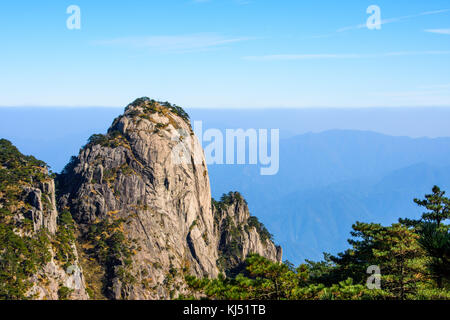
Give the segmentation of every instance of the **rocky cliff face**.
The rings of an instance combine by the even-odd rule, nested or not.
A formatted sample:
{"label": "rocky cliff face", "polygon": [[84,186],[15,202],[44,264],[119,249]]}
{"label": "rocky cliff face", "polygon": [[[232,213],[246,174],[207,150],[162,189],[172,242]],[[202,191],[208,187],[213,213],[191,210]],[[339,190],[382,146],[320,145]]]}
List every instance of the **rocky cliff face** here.
{"label": "rocky cliff face", "polygon": [[60,247],[57,254],[53,251],[49,254],[64,262],[65,269],[52,259],[40,265],[32,275],[36,281],[43,273],[48,280],[47,286],[36,285],[29,291],[39,298],[53,298],[61,297],[79,299],[90,297],[96,299],[171,299],[186,291],[185,275],[214,278],[221,272],[231,274],[237,270],[249,253],[257,253],[275,261],[281,261],[281,250],[274,245],[268,232],[254,217],[250,217],[246,203],[238,193],[231,193],[218,202],[211,200],[208,171],[201,146],[191,128],[188,115],[179,107],[142,98],[129,105],[122,116],[115,119],[107,134],[93,135],[57,178],[58,192],[58,211],[55,206],[55,190],[52,178],[38,184],[32,183],[22,188],[27,204],[27,213],[36,234],[45,229]]}
{"label": "rocky cliff face", "polygon": [[260,223],[256,217],[250,216],[248,206],[246,202],[238,192],[231,192],[223,196],[220,202],[213,201],[213,213],[215,220],[216,235],[218,242],[219,257],[218,264],[221,269],[230,275],[234,275],[242,270],[242,263],[249,254],[258,254],[271,260],[281,262],[282,260],[282,250],[280,246],[275,246],[272,240],[272,236],[264,226]]}
{"label": "rocky cliff face", "polygon": [[[25,202],[30,205],[24,216],[30,217],[33,222],[33,233],[46,232],[52,244],[49,248],[49,261],[30,278],[34,284],[27,294],[31,297],[48,300],[67,299],[83,300],[90,299],[86,291],[84,276],[81,269],[75,244],[75,238],[63,237],[61,232],[68,232],[60,230],[67,227],[58,222],[60,215],[56,209],[55,187],[54,180],[52,179],[37,184],[37,187],[24,187]],[[66,250],[66,252],[59,252]]]}
{"label": "rocky cliff face", "polygon": [[199,143],[193,134],[187,117],[173,107],[163,106],[147,99],[141,99],[128,106],[124,115],[115,120],[106,136],[95,135],[68,169],[62,180],[63,191],[60,201],[61,208],[68,207],[86,235],[89,228],[98,223],[119,224],[125,240],[117,246],[129,247],[129,256],[125,252],[109,253],[116,256],[106,270],[108,286],[105,291],[108,298],[121,299],[143,299],[170,298],[183,286],[182,271],[189,272],[200,277],[207,276],[214,277],[219,273],[215,262],[218,258],[215,244],[209,180],[206,164],[202,154],[185,154],[184,161],[179,161],[180,145],[202,152]]}
{"label": "rocky cliff face", "polygon": [[75,248],[74,237],[70,237],[70,230],[66,230],[66,226],[59,221],[60,216],[56,209],[55,190],[54,180],[50,177],[44,163],[33,158],[22,155],[9,141],[0,140],[0,263],[1,270],[0,298],[9,299],[23,299],[27,298],[42,299],[89,299],[85,289],[83,274],[78,262],[78,256]]}
{"label": "rocky cliff face", "polygon": [[[187,115],[178,107],[143,98],[129,105],[123,115],[115,119],[107,135],[94,135],[68,167],[60,179],[62,188],[60,207],[69,209],[83,231],[82,239],[89,255],[106,267],[104,271],[107,286],[101,290],[110,299],[144,299],[171,298],[184,289],[184,272],[200,277],[215,277],[228,266],[220,264],[219,254],[229,245],[221,239],[227,231],[223,221],[228,213],[217,211],[219,218],[215,220],[212,206],[208,173],[202,149],[192,131]],[[276,250],[270,240],[261,241],[256,231],[252,228],[237,240],[242,249],[234,260],[237,264],[250,252],[257,252],[277,261]],[[119,228],[122,242],[115,244],[123,250],[116,252],[104,252],[95,246],[100,236],[92,233],[92,226],[116,224],[116,228],[109,228],[110,233]],[[248,210],[229,217],[240,219],[239,226],[244,225],[248,216]],[[114,234],[103,236],[106,245]]]}

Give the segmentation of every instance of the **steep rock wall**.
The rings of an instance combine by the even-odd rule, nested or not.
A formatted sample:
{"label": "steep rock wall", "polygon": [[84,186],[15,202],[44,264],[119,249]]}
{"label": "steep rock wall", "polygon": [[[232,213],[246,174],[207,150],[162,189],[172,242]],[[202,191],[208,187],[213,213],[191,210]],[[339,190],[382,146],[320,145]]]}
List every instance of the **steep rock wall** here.
{"label": "steep rock wall", "polygon": [[[60,188],[59,199],[60,210],[69,210],[80,228],[79,245],[84,261],[96,261],[96,265],[89,263],[84,265],[87,274],[102,274],[97,278],[89,276],[88,282],[95,292],[94,296],[112,299],[167,299],[174,298],[185,290],[184,274],[214,278],[221,272],[240,265],[249,253],[258,253],[275,261],[281,261],[281,251],[253,225],[247,207],[238,201],[219,210],[212,205],[208,172],[202,148],[192,130],[187,114],[179,107],[141,97],[127,107],[124,114],[115,119],[107,134],[93,135],[86,146],[81,149],[79,155],[71,161],[58,178]],[[232,263],[223,263],[225,251]],[[227,250],[237,243],[239,251]],[[236,223],[226,224],[231,219]],[[243,233],[234,238],[236,232]]]}

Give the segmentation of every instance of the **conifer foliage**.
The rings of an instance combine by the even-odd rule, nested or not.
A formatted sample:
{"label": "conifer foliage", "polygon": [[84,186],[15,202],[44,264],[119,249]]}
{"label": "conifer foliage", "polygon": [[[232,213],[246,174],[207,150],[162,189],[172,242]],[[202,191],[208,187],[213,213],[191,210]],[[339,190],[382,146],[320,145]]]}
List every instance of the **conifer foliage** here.
{"label": "conifer foliage", "polygon": [[[348,240],[350,249],[336,255],[324,254],[324,260],[319,262],[307,261],[296,268],[287,261],[281,264],[256,255],[251,255],[247,258],[244,271],[234,277],[228,278],[221,274],[217,279],[200,279],[190,276],[186,276],[192,296],[201,296],[211,299],[236,299],[275,300],[302,299],[353,300],[357,299],[384,300],[428,299],[450,299],[450,237],[448,224],[450,208],[450,201],[436,185],[430,194],[425,196],[424,200],[415,199],[414,202],[427,210],[419,220],[399,219],[399,223],[386,226],[374,223],[357,222],[352,226],[351,239]],[[368,289],[367,282],[370,275],[367,271],[374,266],[380,269],[380,286]]]}

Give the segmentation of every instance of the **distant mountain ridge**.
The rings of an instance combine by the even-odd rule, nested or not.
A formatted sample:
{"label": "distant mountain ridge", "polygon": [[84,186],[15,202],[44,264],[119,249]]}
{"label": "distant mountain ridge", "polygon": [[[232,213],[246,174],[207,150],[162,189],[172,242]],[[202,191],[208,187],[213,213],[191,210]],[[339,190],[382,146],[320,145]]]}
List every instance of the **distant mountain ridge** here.
{"label": "distant mountain ridge", "polygon": [[420,138],[394,137],[367,131],[331,130],[317,134],[311,133],[280,140],[280,171],[277,176],[265,177],[258,175],[257,168],[250,166],[209,166],[213,188],[213,196],[226,188],[239,189],[249,201],[251,212],[259,216],[275,235],[276,240],[283,246],[286,258],[296,263],[300,263],[304,259],[320,260],[322,252],[336,253],[346,248],[346,237],[353,223],[358,220],[388,223],[393,222],[400,216],[416,217],[420,212],[411,199],[418,197],[437,184],[445,188],[450,187],[450,138]]}

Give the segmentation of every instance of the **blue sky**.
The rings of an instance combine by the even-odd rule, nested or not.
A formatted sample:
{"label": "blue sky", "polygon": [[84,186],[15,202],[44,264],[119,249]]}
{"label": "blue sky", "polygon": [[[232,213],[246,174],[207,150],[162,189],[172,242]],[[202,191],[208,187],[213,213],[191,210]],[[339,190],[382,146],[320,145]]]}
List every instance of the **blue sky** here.
{"label": "blue sky", "polygon": [[[363,1],[204,0],[124,1],[79,0],[63,1],[27,1],[18,0],[0,2],[0,106],[123,106],[140,96],[147,96],[189,107],[227,108],[252,107],[311,107],[450,106],[450,3],[446,0],[414,1]],[[379,5],[383,22],[381,30],[369,30],[363,27],[369,15],[365,12],[369,5]],[[81,30],[67,30],[67,7],[73,4],[81,8]]]}

